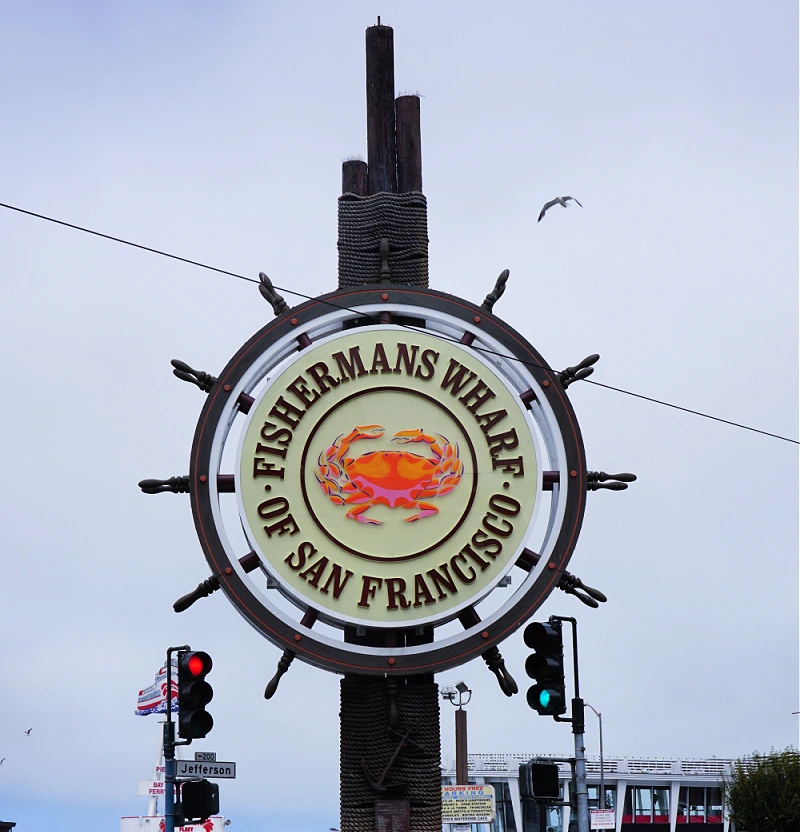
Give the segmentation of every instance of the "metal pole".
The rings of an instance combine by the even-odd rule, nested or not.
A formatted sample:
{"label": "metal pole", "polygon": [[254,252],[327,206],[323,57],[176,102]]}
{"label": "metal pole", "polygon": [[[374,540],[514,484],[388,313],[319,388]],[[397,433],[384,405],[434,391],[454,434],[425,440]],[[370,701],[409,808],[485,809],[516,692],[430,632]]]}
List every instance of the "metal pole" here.
{"label": "metal pole", "polygon": [[577,822],[578,832],[590,832],[588,801],[588,792],[586,778],[585,747],[584,740],[584,704],[582,699],[575,697],[572,701],[572,713],[576,763],[575,768],[575,784],[577,811]]}
{"label": "metal pole", "polygon": [[[161,780],[159,769],[163,758],[163,751],[164,747],[163,738],[163,728],[159,737],[158,748],[155,765],[154,766],[153,781],[156,782]],[[148,816],[157,816],[158,800],[158,796],[155,795],[151,797],[148,810]]]}
{"label": "metal pole", "polygon": [[172,721],[164,722],[164,748],[165,770],[165,832],[174,832],[175,794],[175,763],[174,740],[174,725]]}
{"label": "metal pole", "polygon": [[584,734],[585,726],[585,719],[584,702],[580,697],[579,688],[577,622],[574,617],[551,616],[550,620],[568,621],[572,625],[573,645],[573,660],[575,695],[572,701],[572,715],[571,719],[575,745],[575,785],[578,832],[590,832],[590,822],[588,804],[588,793],[586,777],[585,748]]}
{"label": "metal pole", "polygon": [[604,776],[603,744],[602,721],[602,714],[598,712],[599,726],[600,752],[601,782],[600,786],[601,790],[601,808],[606,809],[605,795]]}
{"label": "metal pole", "polygon": [[604,765],[603,742],[602,719],[602,714],[595,709],[590,703],[584,703],[597,715],[599,722],[599,736],[600,758],[600,809],[606,809],[604,779]]}
{"label": "metal pole", "polygon": [[172,720],[171,653],[187,651],[191,648],[187,645],[178,647],[171,647],[167,649],[166,701],[166,720],[164,724],[165,791],[165,832],[174,832],[175,826],[175,786],[176,782],[175,771],[175,741],[174,724]]}
{"label": "metal pole", "polygon": [[456,754],[456,785],[467,785],[468,781],[467,726],[467,711],[460,707],[455,712],[455,732]]}

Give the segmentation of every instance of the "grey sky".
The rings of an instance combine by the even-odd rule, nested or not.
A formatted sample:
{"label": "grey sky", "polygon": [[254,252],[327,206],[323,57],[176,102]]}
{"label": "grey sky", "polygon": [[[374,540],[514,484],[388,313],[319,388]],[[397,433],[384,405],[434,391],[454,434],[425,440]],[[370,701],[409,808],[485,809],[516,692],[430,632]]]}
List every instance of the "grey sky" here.
{"label": "grey sky", "polygon": [[[3,4],[0,67],[5,80],[0,200],[253,277],[263,269],[279,285],[313,296],[336,286],[336,208],[342,159],[365,152],[364,31],[378,15],[395,30],[396,90],[421,93],[424,190],[429,204],[431,286],[480,302],[504,267],[512,270],[507,292],[495,309],[559,369],[597,351],[603,356],[592,379],[795,438],[798,434],[797,8],[795,3],[689,2],[649,4],[617,1],[601,3],[383,3],[78,3]],[[214,373],[272,314],[254,286],[0,209],[5,381],[4,571],[0,753],[0,817],[40,831],[84,808],[100,827],[147,810],[135,787],[152,770],[158,719],[133,717],[137,691],[150,683],[168,644],[189,643],[214,657],[214,732],[202,746],[239,763],[239,778],[222,785],[222,808],[238,829],[318,830],[338,825],[338,678],[296,663],[269,704],[260,697],[280,652],[260,638],[218,593],[177,617],[171,603],[207,576],[186,496],[143,497],[136,481],[185,473],[202,394],[170,376],[171,357]],[[592,469],[635,471],[640,479],[627,493],[592,493],[571,569],[611,599],[596,612],[557,592],[537,615],[576,615],[580,622],[582,692],[603,715],[607,754],[730,757],[797,742],[798,678],[798,503],[796,446],[580,383],[570,388]],[[441,676],[445,684],[463,677],[475,691],[469,713],[471,751],[566,753],[569,730],[529,711],[522,696],[506,699],[481,661]],[[524,691],[524,649],[519,632],[500,648]],[[554,209],[537,225],[540,206],[557,194],[574,194],[585,208]],[[450,706],[442,712],[443,754],[453,754]],[[597,752],[591,713],[588,754]]]}

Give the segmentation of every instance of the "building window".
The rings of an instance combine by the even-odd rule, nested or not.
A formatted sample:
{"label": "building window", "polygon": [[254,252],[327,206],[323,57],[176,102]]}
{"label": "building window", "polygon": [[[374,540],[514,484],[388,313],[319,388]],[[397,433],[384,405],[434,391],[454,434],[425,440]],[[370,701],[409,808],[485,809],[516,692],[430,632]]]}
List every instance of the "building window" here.
{"label": "building window", "polygon": [[633,823],[632,796],[633,788],[626,788],[625,793],[622,822],[625,823]]}
{"label": "building window", "polygon": [[669,823],[669,789],[664,787],[657,787],[653,789],[653,823]]}
{"label": "building window", "polygon": [[708,787],[706,790],[707,810],[706,823],[723,824],[722,790],[718,787]]}
{"label": "building window", "polygon": [[587,786],[588,794],[588,803],[590,810],[602,808],[611,809],[615,808],[616,787],[605,785],[605,807],[601,807],[600,802],[600,786],[595,784],[590,784]]}
{"label": "building window", "polygon": [[563,828],[563,822],[562,807],[558,806],[547,807],[545,815],[545,832],[562,832]]}
{"label": "building window", "polygon": [[689,787],[689,823],[705,823],[705,788],[701,787]]}
{"label": "building window", "polygon": [[652,788],[645,788],[637,787],[634,789],[635,801],[635,823],[652,823]]}
{"label": "building window", "polygon": [[684,787],[680,787],[677,820],[677,824],[696,823],[723,824],[722,790],[718,787]]}
{"label": "building window", "polygon": [[677,814],[677,824],[683,824],[688,823],[688,787],[681,786],[679,790],[679,796]]}
{"label": "building window", "polygon": [[516,832],[516,825],[514,817],[512,800],[508,782],[506,781],[487,781],[487,785],[493,786],[495,793],[495,820],[493,826],[493,832]]}
{"label": "building window", "polygon": [[[665,787],[630,787],[626,792],[622,822],[626,824],[631,823],[641,824],[660,823],[669,824],[669,789]],[[615,808],[616,800],[616,794],[614,790],[606,789],[607,808]]]}
{"label": "building window", "polygon": [[535,829],[539,832],[564,832],[563,821],[563,810],[561,806],[545,806],[536,804],[532,799],[522,799],[523,829]]}

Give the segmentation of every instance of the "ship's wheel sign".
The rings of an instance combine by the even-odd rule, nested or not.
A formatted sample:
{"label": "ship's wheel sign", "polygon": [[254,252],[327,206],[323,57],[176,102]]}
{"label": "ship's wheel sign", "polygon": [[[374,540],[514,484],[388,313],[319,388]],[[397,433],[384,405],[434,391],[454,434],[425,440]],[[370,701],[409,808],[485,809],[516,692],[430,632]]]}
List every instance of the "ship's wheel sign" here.
{"label": "ship's wheel sign", "polygon": [[407,673],[440,671],[485,653],[530,617],[562,577],[581,527],[586,489],[584,454],[578,424],[557,376],[524,338],[494,316],[462,300],[426,289],[348,289],[314,300],[283,314],[246,343],[214,382],[199,421],[192,452],[190,487],[197,531],[214,575],[233,604],[263,635],[300,658],[338,672]]}

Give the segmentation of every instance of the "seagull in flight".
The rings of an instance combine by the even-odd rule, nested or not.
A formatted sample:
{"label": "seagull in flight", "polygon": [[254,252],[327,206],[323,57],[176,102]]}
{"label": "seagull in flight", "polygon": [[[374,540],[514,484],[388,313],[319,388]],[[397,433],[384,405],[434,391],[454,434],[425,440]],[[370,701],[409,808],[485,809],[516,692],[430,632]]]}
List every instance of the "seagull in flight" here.
{"label": "seagull in flight", "polygon": [[31,734],[32,728],[30,728],[26,730],[24,732],[26,736],[30,736]]}
{"label": "seagull in flight", "polygon": [[7,758],[6,757],[2,757],[4,758],[0,759],[0,766],[2,766],[2,765]]}
{"label": "seagull in flight", "polygon": [[567,203],[571,200],[575,202],[579,207],[583,207],[581,203],[575,198],[571,196],[558,196],[546,203],[543,207],[537,220],[537,223],[541,221],[548,209],[558,204],[565,208],[568,207]]}

